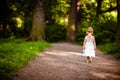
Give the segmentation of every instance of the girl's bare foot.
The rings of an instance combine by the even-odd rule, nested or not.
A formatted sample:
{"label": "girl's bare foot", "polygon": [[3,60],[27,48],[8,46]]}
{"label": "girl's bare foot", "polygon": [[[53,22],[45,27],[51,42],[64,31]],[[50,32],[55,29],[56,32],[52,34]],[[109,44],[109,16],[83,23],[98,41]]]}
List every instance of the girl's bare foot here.
{"label": "girl's bare foot", "polygon": [[89,60],[86,60],[87,63],[89,63]]}
{"label": "girl's bare foot", "polygon": [[89,59],[89,63],[91,63],[92,62],[92,58],[90,57]]}
{"label": "girl's bare foot", "polygon": [[93,61],[89,60],[89,64],[90,63]]}

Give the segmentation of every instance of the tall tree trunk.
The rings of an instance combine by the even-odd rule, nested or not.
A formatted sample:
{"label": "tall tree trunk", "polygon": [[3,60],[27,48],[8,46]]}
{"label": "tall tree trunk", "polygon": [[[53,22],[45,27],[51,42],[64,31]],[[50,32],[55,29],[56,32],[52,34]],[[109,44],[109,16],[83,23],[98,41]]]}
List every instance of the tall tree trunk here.
{"label": "tall tree trunk", "polygon": [[102,2],[104,0],[96,0],[97,2],[96,15],[96,20],[99,21],[99,15],[101,14],[101,10]]}
{"label": "tall tree trunk", "polygon": [[76,37],[75,36],[76,22],[76,18],[77,8],[77,4],[78,0],[72,0],[71,5],[69,16],[68,20],[67,33],[66,32],[67,38],[65,39],[69,42],[74,42]]}
{"label": "tall tree trunk", "polygon": [[33,23],[31,35],[32,40],[34,41],[39,40],[39,41],[43,41],[45,37],[44,34],[45,36],[44,29],[44,11],[43,4],[43,0],[37,0],[34,10]]}
{"label": "tall tree trunk", "polygon": [[116,42],[120,42],[120,0],[117,0],[117,14],[118,12],[117,17],[117,22],[116,35]]}

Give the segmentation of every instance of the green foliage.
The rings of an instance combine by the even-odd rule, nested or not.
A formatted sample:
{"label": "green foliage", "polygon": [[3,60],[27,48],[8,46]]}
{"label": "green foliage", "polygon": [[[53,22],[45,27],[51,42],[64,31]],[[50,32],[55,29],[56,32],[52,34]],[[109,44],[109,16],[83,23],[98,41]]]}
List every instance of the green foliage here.
{"label": "green foliage", "polygon": [[47,22],[51,24],[65,25],[65,18],[68,14],[68,11],[70,7],[70,3],[69,5],[70,0],[46,0],[45,3],[45,17]]}
{"label": "green foliage", "polygon": [[105,13],[107,14],[102,14],[104,15],[100,16],[100,22],[97,22],[93,20],[90,20],[86,21],[88,20],[84,21],[84,19],[81,23],[81,26],[79,27],[81,27],[79,31],[77,33],[77,37],[82,38],[84,38],[85,34],[86,36],[86,31],[87,27],[91,26],[92,28],[93,26],[94,31],[93,35],[97,38],[96,39],[97,44],[103,44],[109,42],[114,42],[115,40],[116,35],[115,37],[116,29],[116,19],[117,21],[116,17],[113,17],[115,16],[111,14],[113,13]]}
{"label": "green foliage", "polygon": [[[0,11],[2,12],[0,16],[0,37],[9,37],[14,38],[27,37],[29,36],[31,32],[32,24],[33,12],[36,1],[37,0],[1,0],[0,3],[1,8]],[[96,19],[96,9],[97,5],[96,0],[80,0],[80,8],[81,9],[77,10],[77,29],[76,33],[77,41],[81,41],[82,42],[84,37],[86,34],[86,28],[90,26],[94,28],[94,34],[96,38],[97,44],[102,44],[108,42],[114,42],[116,30],[115,31],[116,25],[117,15],[110,12],[103,13],[99,15],[100,17],[98,22]],[[68,17],[70,8],[71,0],[44,0],[45,21],[46,22],[45,29],[46,40],[49,41],[58,41],[65,40],[66,34],[65,25],[66,27],[67,23],[65,23],[65,19]],[[116,7],[116,0],[104,0],[102,1],[101,10],[104,11],[105,11],[111,8]],[[18,26],[16,18],[20,18],[23,23],[21,27],[20,29],[19,27],[18,29],[17,24]],[[3,28],[3,27],[5,27],[4,31]],[[118,12],[112,11],[116,13]]]}
{"label": "green foliage", "polygon": [[[108,42],[114,42],[115,40],[116,26],[117,18],[116,11],[109,12],[103,13],[99,15],[99,20],[96,19],[96,5],[97,7],[95,0],[91,1],[92,0],[85,0],[81,1],[81,4],[80,11],[78,11],[77,19],[78,25],[78,29],[76,33],[77,39],[77,41],[83,41],[85,34],[86,36],[86,31],[87,27],[91,27],[89,26],[93,27],[94,31],[94,34],[93,34],[96,38],[97,45],[98,44],[102,44]],[[115,7],[116,5],[116,4],[115,0],[103,0],[102,5],[102,10],[104,11],[108,9],[108,8]]]}
{"label": "green foliage", "polygon": [[107,10],[107,9],[112,7],[116,7],[117,3],[116,5],[116,0],[103,0],[102,3],[102,8],[100,8],[104,11]]}
{"label": "green foliage", "polygon": [[46,25],[45,27],[45,31],[46,35],[45,33],[46,37],[45,35],[47,41],[52,42],[65,41],[66,37],[66,31],[64,26],[56,25],[50,25],[52,26],[48,25],[50,26]]}
{"label": "green foliage", "polygon": [[[114,42],[116,36],[115,35],[116,31],[115,33],[116,29],[116,17],[115,17],[111,15],[105,15],[101,16],[102,18],[100,23],[96,24],[96,26],[94,28],[96,39],[96,40],[98,44],[110,42]],[[110,13],[109,12],[109,14],[110,14]]]}
{"label": "green foliage", "polygon": [[28,61],[34,58],[37,54],[45,49],[45,48],[50,47],[50,44],[46,42],[24,42],[24,40],[20,39],[1,39],[0,42],[0,79],[3,80],[7,80],[11,78],[11,77],[17,73],[17,70],[21,68],[28,63]]}
{"label": "green foliage", "polygon": [[98,45],[98,48],[107,54],[111,54],[115,56],[115,57],[120,59],[120,43],[105,43],[107,44]]}

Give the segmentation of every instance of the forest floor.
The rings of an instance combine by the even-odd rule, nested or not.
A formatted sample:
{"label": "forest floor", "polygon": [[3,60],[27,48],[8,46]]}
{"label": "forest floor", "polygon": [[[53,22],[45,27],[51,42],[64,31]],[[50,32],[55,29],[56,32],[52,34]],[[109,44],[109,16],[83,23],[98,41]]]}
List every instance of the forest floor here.
{"label": "forest floor", "polygon": [[51,48],[46,49],[45,51],[41,53],[28,63],[25,67],[20,70],[18,76],[13,78],[13,80],[120,80],[120,60],[117,60],[110,55],[106,55],[101,52],[102,51],[96,50],[96,57],[94,58],[92,63],[88,63],[84,60],[87,59],[83,56],[82,55],[82,46],[72,44],[68,43],[53,43]]}

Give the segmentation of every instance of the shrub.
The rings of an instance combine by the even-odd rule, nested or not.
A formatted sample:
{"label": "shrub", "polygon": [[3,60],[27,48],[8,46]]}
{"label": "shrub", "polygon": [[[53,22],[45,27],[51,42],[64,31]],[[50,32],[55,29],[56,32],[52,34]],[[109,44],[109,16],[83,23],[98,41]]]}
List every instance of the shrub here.
{"label": "shrub", "polygon": [[120,59],[120,43],[105,43],[107,44],[98,45],[98,48],[107,54],[111,54],[115,56],[115,57]]}
{"label": "shrub", "polygon": [[47,41],[52,42],[65,41],[66,37],[66,30],[64,26],[57,25],[53,25],[49,26],[51,25],[46,25],[45,28],[45,34],[46,32],[45,36]]}

